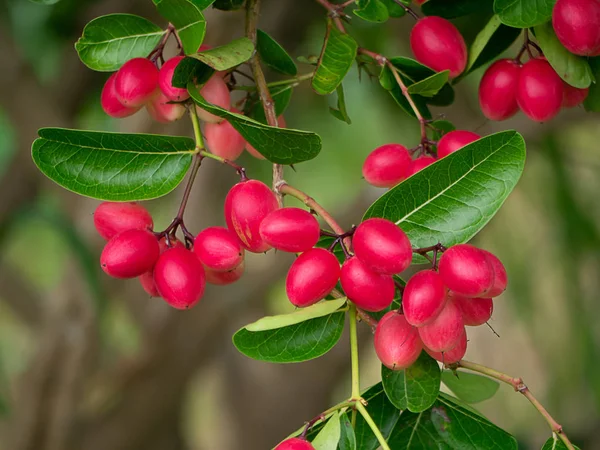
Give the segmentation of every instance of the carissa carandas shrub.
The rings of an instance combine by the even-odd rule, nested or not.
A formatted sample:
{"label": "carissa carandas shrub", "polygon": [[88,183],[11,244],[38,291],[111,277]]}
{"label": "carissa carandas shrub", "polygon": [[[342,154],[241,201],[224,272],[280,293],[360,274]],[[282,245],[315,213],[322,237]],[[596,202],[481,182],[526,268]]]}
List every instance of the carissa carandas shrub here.
{"label": "carissa carandas shrub", "polygon": [[[325,36],[319,59],[302,58],[302,71],[273,37],[258,28],[260,0],[232,1],[196,0],[153,0],[164,23],[159,26],[140,16],[116,13],[91,20],[75,45],[81,61],[91,69],[108,73],[100,101],[107,115],[120,119],[144,109],[159,123],[190,117],[194,138],[163,135],[127,134],[44,128],[33,145],[33,160],[45,175],[72,192],[102,200],[93,216],[97,232],[108,242],[98,259],[107,276],[139,279],[142,289],[181,310],[199,306],[207,283],[222,285],[236,282],[244,273],[246,252],[262,253],[275,250],[298,254],[286,277],[286,295],[297,308],[294,313],[261,319],[242,328],[233,337],[233,343],[243,355],[270,363],[297,363],[322,356],[337,343],[347,322],[350,336],[351,390],[346,400],[320,413],[273,446],[280,450],[471,449],[517,449],[517,441],[470,406],[494,395],[500,383],[507,383],[526,398],[549,424],[549,437],[542,449],[575,449],[558,423],[534,397],[522,380],[464,359],[470,327],[486,325],[508,283],[509,275],[496,255],[467,243],[495,214],[515,186],[525,166],[525,144],[518,132],[509,130],[483,137],[470,130],[456,130],[450,121],[434,119],[428,105],[447,106],[455,100],[453,86],[476,69],[488,64],[478,89],[482,113],[491,120],[505,120],[520,111],[535,121],[549,121],[564,107],[580,105],[591,111],[600,109],[600,91],[593,82],[600,63],[600,0],[432,0],[414,5],[398,0],[315,1],[322,7]],[[319,156],[322,141],[316,133],[287,127],[283,114],[297,85],[308,81],[316,95],[336,95],[338,107],[330,109],[333,118],[350,123],[341,83],[354,63],[371,75],[420,129],[420,141],[389,143],[370,152],[361,171],[367,183],[387,190],[364,213],[363,221],[347,231],[314,198],[283,181],[284,167],[294,165],[301,174],[302,162]],[[225,218],[205,230],[189,231],[183,216],[195,178],[216,161],[230,166],[241,176],[224,200]],[[411,30],[409,43],[414,57],[380,54],[361,46],[352,35],[352,23],[361,20],[378,23],[393,19]],[[246,36],[213,48],[203,44],[206,27],[204,9],[209,7],[246,14]],[[358,321],[373,329],[373,345],[381,363],[382,382],[367,388],[360,385],[357,334]],[[157,230],[142,201],[167,195],[188,175],[179,210],[166,230]],[[234,162],[244,150],[274,166],[270,185],[253,178]],[[473,16],[461,22],[481,27],[473,42],[467,42],[450,19]],[[516,39],[522,41],[521,49],[500,58]],[[282,75],[268,83],[262,67]],[[174,41],[174,54],[165,52],[167,41]],[[440,392],[442,382],[454,395]],[[402,278],[411,264],[413,276]]]}

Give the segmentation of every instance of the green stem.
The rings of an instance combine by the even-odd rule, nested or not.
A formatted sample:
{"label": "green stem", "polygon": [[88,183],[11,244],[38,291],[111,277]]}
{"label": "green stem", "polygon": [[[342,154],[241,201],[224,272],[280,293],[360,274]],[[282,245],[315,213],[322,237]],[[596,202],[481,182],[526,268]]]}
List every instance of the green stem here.
{"label": "green stem", "polygon": [[[309,72],[311,73],[304,74],[296,77],[269,83],[268,82],[266,86],[270,88],[274,87],[297,84],[303,81],[308,80],[312,78],[315,72]],[[234,90],[253,91],[257,89],[257,86],[240,85],[234,86]]]}
{"label": "green stem", "polygon": [[358,349],[357,326],[357,317],[356,306],[350,302],[349,312],[350,320],[350,335],[351,357],[352,388],[352,399],[360,399],[360,385],[359,370]]}
{"label": "green stem", "polygon": [[356,410],[358,410],[371,429],[371,430],[376,437],[380,445],[383,450],[390,450],[389,446],[377,425],[375,423],[365,407],[360,400],[355,403]]}
{"label": "green stem", "polygon": [[196,149],[199,153],[205,148],[203,138],[201,132],[200,125],[196,110],[195,105],[191,105],[189,109],[190,117],[192,122],[194,133],[196,145]]}

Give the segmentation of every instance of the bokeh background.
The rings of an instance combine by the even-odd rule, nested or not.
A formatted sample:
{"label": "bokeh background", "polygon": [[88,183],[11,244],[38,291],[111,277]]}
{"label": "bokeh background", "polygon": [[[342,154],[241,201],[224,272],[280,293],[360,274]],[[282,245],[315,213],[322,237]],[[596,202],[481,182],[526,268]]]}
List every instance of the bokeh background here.
{"label": "bokeh background", "polygon": [[[63,0],[50,7],[24,0],[1,0],[0,5],[0,347],[0,450],[265,450],[349,392],[348,340],[344,337],[333,351],[318,360],[296,365],[274,365],[253,361],[236,352],[229,338],[239,327],[264,315],[291,310],[283,290],[283,277],[293,257],[285,254],[249,255],[246,275],[234,286],[209,288],[200,305],[188,312],[175,311],[158,299],[148,299],[136,280],[113,280],[103,275],[97,261],[103,243],[93,230],[92,213],[98,202],[67,192],[46,179],[32,164],[29,149],[39,127],[54,126],[101,130],[191,135],[188,121],[167,125],[154,124],[143,112],[119,122],[106,117],[99,107],[99,94],[107,74],[91,72],[79,62],[73,46],[84,25],[96,16],[117,11],[140,14],[162,24],[150,0]],[[481,69],[456,86],[456,104],[439,112],[460,127],[483,134],[513,128],[523,133],[529,146],[524,177],[499,213],[474,241],[495,253],[506,263],[510,279],[509,290],[496,301],[492,324],[500,339],[486,327],[470,330],[467,358],[522,377],[583,449],[599,448],[600,366],[599,357],[600,223],[600,130],[598,118],[579,109],[567,111],[548,124],[534,124],[521,115],[501,124],[487,122],[478,109],[477,88]],[[323,138],[324,150],[316,160],[298,165],[297,172],[286,170],[286,179],[324,203],[346,227],[358,222],[366,207],[384,191],[368,187],[361,177],[361,163],[370,150],[389,141],[416,146],[419,130],[376,83],[353,69],[345,83],[350,127],[328,115],[328,100],[314,95],[306,83],[297,88],[286,116],[289,127],[317,131]],[[324,11],[312,1],[264,0],[260,26],[280,40],[293,56],[318,54],[324,33]],[[503,386],[495,397],[477,406],[491,419],[516,435],[523,449],[538,449],[550,434],[545,423],[525,399]],[[237,178],[232,171],[208,160],[200,170],[186,216],[187,225],[196,232],[208,225],[223,225],[222,206],[225,193]],[[390,56],[411,54],[406,43],[412,20],[406,17],[377,27],[353,22],[352,29],[361,44]],[[207,43],[220,44],[243,34],[243,14],[208,11]],[[369,330],[361,326],[362,387],[378,382],[379,371]],[[147,204],[159,229],[167,225],[177,210],[181,190]],[[270,166],[245,155],[240,160],[251,176],[268,181]],[[461,24],[466,36],[472,36],[472,21]],[[311,66],[300,65],[300,74],[309,71]]]}

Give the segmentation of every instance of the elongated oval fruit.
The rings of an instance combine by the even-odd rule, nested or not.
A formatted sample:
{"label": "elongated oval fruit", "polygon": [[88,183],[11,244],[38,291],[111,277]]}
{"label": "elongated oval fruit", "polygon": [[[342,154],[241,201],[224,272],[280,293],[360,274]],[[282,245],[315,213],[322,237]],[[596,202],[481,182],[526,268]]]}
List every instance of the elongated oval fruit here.
{"label": "elongated oval fruit", "polygon": [[485,250],[481,250],[485,255],[488,261],[492,267],[494,272],[494,281],[491,288],[485,293],[486,296],[491,297],[496,297],[503,293],[506,289],[508,281],[507,277],[507,273],[505,268],[502,262],[495,255],[490,252]]}
{"label": "elongated oval fruit", "polygon": [[320,228],[317,219],[309,212],[299,208],[287,207],[278,209],[266,216],[260,225],[260,234],[263,240],[276,249],[283,251],[297,253],[307,251],[316,245],[320,236]]}
{"label": "elongated oval fruit", "polygon": [[115,78],[115,92],[117,97],[122,104],[129,107],[139,107],[151,99],[158,87],[158,70],[154,64],[150,60],[143,58],[133,58],[125,63],[118,71]]}
{"label": "elongated oval fruit", "polygon": [[398,144],[387,144],[379,147],[372,151],[366,158],[362,168],[362,172],[363,176],[368,183],[377,187],[392,187],[398,184],[407,178],[408,168],[412,160],[410,154],[405,146]]}
{"label": "elongated oval fruit", "polygon": [[583,56],[597,56],[600,52],[600,1],[596,0],[557,0],[554,6],[552,14],[552,24],[557,37],[564,47],[572,53]]}
{"label": "elongated oval fruit", "polygon": [[[206,123],[204,129],[204,135],[207,146],[211,153],[231,161],[235,161],[243,152],[246,145],[246,141],[236,129],[226,119],[219,123]],[[232,108],[233,112],[239,113],[240,112]]]}
{"label": "elongated oval fruit", "polygon": [[449,77],[454,78],[461,74],[465,69],[467,62],[467,48],[464,40],[461,34],[453,24],[447,20],[436,16],[430,16],[419,19],[411,31],[410,40],[411,48],[416,59],[423,64],[438,72],[446,70],[450,71]]}
{"label": "elongated oval fruit", "polygon": [[548,121],[557,115],[560,110],[562,103],[564,88],[563,81],[545,59],[532,59],[523,65],[519,78],[517,92],[517,102],[521,110],[531,119],[540,122]]}
{"label": "elongated oval fruit", "polygon": [[391,275],[384,274],[373,271],[358,258],[354,256],[344,262],[342,266],[340,277],[341,285],[348,298],[359,307],[367,311],[378,312],[390,306],[393,301],[395,293],[395,286],[394,281]]}
{"label": "elongated oval fruit", "polygon": [[289,438],[280,443],[274,450],[315,450],[315,447],[310,443],[304,439],[300,438]]}
{"label": "elongated oval fruit", "polygon": [[580,89],[572,86],[565,82],[563,85],[564,90],[563,94],[562,107],[567,108],[571,108],[579,105],[584,102],[587,97],[589,93],[589,88]]}
{"label": "elongated oval fruit", "polygon": [[444,157],[456,151],[473,142],[478,140],[481,136],[472,132],[464,130],[455,130],[444,134],[439,141],[437,147],[437,152],[438,158]]}
{"label": "elongated oval fruit", "polygon": [[431,156],[420,156],[412,161],[408,168],[407,177],[409,177],[417,173],[423,169],[436,162],[435,158]]}
{"label": "elongated oval fruit", "polygon": [[159,71],[158,78],[158,84],[163,94],[171,101],[183,101],[189,98],[189,92],[184,88],[173,87],[172,82],[173,76],[176,68],[184,57],[185,56],[176,56],[169,59],[164,63]]}
{"label": "elongated oval fruit", "polygon": [[244,250],[241,245],[240,241],[235,234],[225,227],[212,226],[202,230],[197,236],[195,240],[193,249],[196,255],[204,266],[215,271],[231,271],[240,265],[244,260]]}
{"label": "elongated oval fruit", "polygon": [[353,238],[353,245],[356,257],[360,259],[367,267],[374,271],[390,275],[400,273],[407,269],[412,260],[412,249],[410,241],[402,229],[398,227],[395,223],[386,219],[378,218],[372,218],[364,221],[356,228]]}
{"label": "elongated oval fruit", "polygon": [[432,270],[423,270],[415,274],[411,277],[406,285],[402,298],[402,303],[403,311],[407,321],[414,326],[419,327],[431,322],[438,316],[444,307],[446,302],[448,293],[447,289],[438,273]]}
{"label": "elongated oval fruit", "polygon": [[495,276],[493,267],[485,253],[480,249],[468,244],[460,244],[449,248],[443,254],[439,262],[439,273],[445,285],[452,291],[468,297],[480,297],[486,295],[493,285]]}
{"label": "elongated oval fruit", "polygon": [[517,98],[516,98],[521,66],[513,60],[507,59],[500,59],[492,64],[486,71],[479,85],[479,102],[482,112],[488,119],[499,121],[505,120],[513,116],[518,110]]}
{"label": "elongated oval fruit", "polygon": [[278,208],[277,201],[272,191],[263,183],[257,180],[247,180],[234,185],[226,196],[224,209],[226,222],[229,229],[237,235],[245,248],[252,252],[257,253],[265,252],[272,247],[260,236],[259,230],[262,220],[270,213]]}
{"label": "elongated oval fruit", "polygon": [[159,258],[154,268],[154,280],[158,291],[163,299],[171,306],[178,309],[188,309],[192,307],[200,300],[204,293],[206,283],[206,279],[204,269],[197,257],[190,251],[183,247],[173,247],[166,250]]}
{"label": "elongated oval fruit", "polygon": [[208,284],[219,285],[228,285],[233,283],[239,280],[242,276],[245,270],[245,262],[242,262],[240,265],[233,269],[225,272],[221,271],[216,271],[212,269],[205,267],[206,280]]}
{"label": "elongated oval fruit", "polygon": [[113,73],[107,80],[101,92],[101,105],[104,112],[109,116],[115,118],[123,118],[135,114],[142,106],[134,107],[129,107],[122,104],[116,95],[114,84],[116,73]]}
{"label": "elongated oval fruit", "polygon": [[[209,103],[229,111],[231,106],[231,98],[229,90],[223,78],[222,78],[216,74],[209,79],[199,91],[202,97]],[[199,119],[205,122],[219,123],[224,119],[212,114],[196,105],[196,109]]]}
{"label": "elongated oval fruit", "polygon": [[335,255],[323,248],[312,248],[299,256],[290,267],[286,280],[286,292],[289,299],[292,304],[299,307],[304,307],[312,305],[322,299],[334,289],[340,277],[340,265]]}
{"label": "elongated oval fruit", "polygon": [[130,229],[149,230],[153,229],[153,220],[149,212],[141,205],[135,202],[102,202],[96,209],[94,213],[94,224],[97,231],[105,240],[109,240],[117,234]]}
{"label": "elongated oval fruit", "polygon": [[153,270],[144,273],[138,277],[141,285],[145,292],[152,297],[159,297],[160,295],[158,291],[154,282],[153,274]]}
{"label": "elongated oval fruit", "polygon": [[169,123],[178,120],[182,117],[186,110],[184,104],[172,103],[162,92],[158,92],[146,105],[149,115],[156,121],[160,123]]}
{"label": "elongated oval fruit", "polygon": [[108,241],[103,250],[100,259],[101,266],[105,273],[116,278],[133,278],[141,275],[151,270],[159,256],[159,248],[158,241],[152,232],[144,230],[138,230],[132,229],[118,234]]}
{"label": "elongated oval fruit", "polygon": [[461,311],[463,317],[463,321],[466,326],[479,326],[484,324],[490,320],[493,312],[493,300],[490,298],[469,298],[457,295],[452,295],[452,298]]}
{"label": "elongated oval fruit", "polygon": [[459,361],[465,356],[467,348],[467,342],[468,344],[466,329],[463,329],[463,332],[461,336],[457,345],[452,349],[448,351],[444,352],[435,352],[430,350],[426,347],[423,348],[430,356],[446,365],[457,363]]}
{"label": "elongated oval fruit", "polygon": [[387,367],[392,370],[402,370],[411,366],[418,358],[422,349],[422,345],[416,328],[410,325],[406,320],[404,316],[397,311],[390,311],[383,316],[377,325],[374,338],[374,345],[376,353],[381,362]]}
{"label": "elongated oval fruit", "polygon": [[444,307],[437,317],[431,322],[421,327],[417,328],[421,341],[426,348],[435,352],[445,352],[454,348],[459,342],[464,330],[464,324],[461,311],[455,303],[449,298]]}
{"label": "elongated oval fruit", "polygon": [[[248,153],[249,153],[254,157],[258,159],[262,159],[262,160],[266,159],[261,153],[256,150],[253,146],[246,142],[245,150],[246,149]],[[286,128],[287,125],[285,119],[283,115],[280,115],[277,120],[279,129],[280,128]]]}

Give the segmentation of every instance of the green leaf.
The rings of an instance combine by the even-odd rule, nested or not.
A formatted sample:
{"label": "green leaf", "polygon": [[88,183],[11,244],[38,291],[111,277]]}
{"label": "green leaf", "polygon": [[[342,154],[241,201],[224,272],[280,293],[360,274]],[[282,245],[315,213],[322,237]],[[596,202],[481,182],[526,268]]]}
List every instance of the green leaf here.
{"label": "green leaf", "polygon": [[293,76],[297,75],[297,68],[294,61],[291,57],[281,45],[267,33],[259,29],[257,32],[257,52],[264,63],[271,69],[281,73]]}
{"label": "green leaf", "polygon": [[192,82],[196,85],[202,85],[214,74],[214,69],[198,60],[191,57],[186,57],[176,66],[171,83],[173,86],[181,88],[187,88],[188,83]]}
{"label": "green leaf", "polygon": [[273,127],[261,123],[242,115],[231,112],[206,102],[194,85],[190,83],[188,89],[192,98],[200,107],[217,116],[228,120],[231,124],[251,145],[271,162],[281,164],[295,164],[312,159],[318,155],[321,149],[321,138],[316,134],[311,132]]}
{"label": "green leaf", "polygon": [[384,4],[388,11],[389,17],[397,18],[402,17],[406,14],[406,10],[401,6],[393,0],[378,0],[380,1],[380,3]]}
{"label": "green leaf", "polygon": [[[591,84],[588,95],[584,101],[583,105],[587,111],[600,112],[600,82],[596,82]],[[595,79],[600,81],[600,57],[589,58],[589,63],[593,73]]]}
{"label": "green leaf", "polygon": [[494,12],[499,15],[501,21],[506,25],[518,28],[530,28],[542,24],[551,20],[552,10],[556,0],[494,0]]}
{"label": "green leaf", "polygon": [[249,60],[252,56],[254,49],[252,42],[247,37],[242,37],[222,46],[212,48],[199,53],[195,53],[190,56],[199,60],[218,71],[227,70]]}
{"label": "green leaf", "polygon": [[348,123],[346,124],[351,124],[351,120],[347,112],[344,91],[342,83],[336,88],[337,96],[337,109],[330,107],[329,109],[331,114],[339,120]]}
{"label": "green leaf", "polygon": [[553,68],[564,81],[573,86],[581,89],[589,87],[594,79],[591,68],[585,58],[570,53],[560,42],[556,36],[550,22],[535,27],[535,35],[538,42],[543,51],[544,55]]}
{"label": "green leaf", "polygon": [[113,72],[117,70],[130,59],[137,57],[146,57],[156,47],[164,33],[162,29],[145,18],[129,14],[111,14],[97,18],[86,24],[81,38],[76,42],[75,47],[82,62],[92,70]]}
{"label": "green leaf", "polygon": [[316,358],[326,353],[337,343],[341,336],[344,326],[345,312],[338,312],[276,329],[253,332],[243,328],[236,332],[233,338],[233,343],[240,352],[251,358],[263,361],[281,363],[301,362]]}
{"label": "green leaf", "polygon": [[230,11],[240,9],[244,4],[245,0],[215,0],[213,6],[214,8],[225,11]]}
{"label": "green leaf", "polygon": [[340,418],[339,414],[334,414],[326,423],[319,433],[312,442],[312,444],[315,450],[336,450],[341,436]]}
{"label": "green leaf", "polygon": [[204,39],[206,31],[206,21],[202,12],[202,8],[197,5],[191,0],[153,0],[159,13],[175,26],[182,43],[184,53],[187,55],[195,54],[198,50]]}
{"label": "green leaf", "polygon": [[480,375],[459,371],[456,376],[451,370],[444,370],[442,373],[442,382],[459,398],[468,403],[477,403],[493,397],[499,388],[499,382]]}
{"label": "green leaf", "polygon": [[[554,435],[548,439],[544,444],[541,450],[568,450],[567,446],[562,442],[558,436]],[[574,445],[572,446],[577,450],[580,448]]]}
{"label": "green leaf", "polygon": [[390,190],[377,200],[365,213],[364,218],[377,217],[386,218],[395,222],[406,232],[414,247],[426,247],[440,242],[447,246],[467,242],[490,220],[503,203],[516,184],[523,170],[525,159],[525,144],[523,138],[516,131],[506,131],[488,136],[466,146],[460,150],[439,160]]}
{"label": "green leaf", "polygon": [[36,3],[41,5],[45,5],[47,6],[56,4],[57,2],[61,0],[30,0],[31,2]]}
{"label": "green leaf", "polygon": [[356,42],[350,35],[341,32],[329,21],[327,31],[321,56],[312,80],[312,88],[317,94],[324,95],[332,93],[342,81],[350,69],[356,57],[358,46]]}
{"label": "green leaf", "polygon": [[95,132],[53,128],[44,128],[39,130],[39,138],[34,141],[32,148],[33,161],[45,175],[63,187],[78,194],[103,200],[120,201],[130,201],[157,198],[171,191],[182,181],[189,166],[195,149],[195,143],[191,138],[141,134],[130,134]]}
{"label": "green leaf", "polygon": [[252,332],[262,331],[275,329],[297,324],[301,322],[331,314],[341,307],[346,303],[346,298],[334,299],[336,300],[323,301],[305,308],[300,308],[293,312],[288,314],[273,316],[266,316],[253,323],[245,326],[245,329]]}
{"label": "green leaf", "polygon": [[[366,408],[372,418],[386,440],[400,417],[400,413],[389,400],[386,395],[381,382],[373,386],[363,393],[363,398],[367,403]],[[360,450],[375,450],[379,448],[379,444],[369,425],[365,421],[361,414],[357,414],[356,423],[354,428],[356,439],[356,448]]]}
{"label": "green leaf", "polygon": [[440,390],[441,372],[437,362],[426,353],[422,352],[418,360],[411,366],[405,370],[393,371],[382,365],[381,378],[386,394],[391,402],[400,410],[408,409],[412,412],[421,412],[431,407],[437,398]]}
{"label": "green leaf", "polygon": [[444,134],[455,130],[456,128],[452,123],[446,120],[435,120],[429,124],[432,126],[431,136],[432,134],[432,140],[439,140]]}
{"label": "green leaf", "polygon": [[448,70],[436,73],[430,76],[407,87],[410,94],[416,94],[420,95],[424,97],[432,97],[436,95],[444,86],[448,80],[449,71]]}
{"label": "green leaf", "polygon": [[364,20],[371,22],[380,23],[387,21],[389,17],[389,12],[387,7],[382,1],[378,0],[356,0],[357,8],[353,10],[353,13]]}
{"label": "green leaf", "polygon": [[340,437],[338,445],[336,450],[356,450],[356,439],[353,427],[346,413],[339,413],[340,425]]}
{"label": "green leaf", "polygon": [[188,0],[190,1],[200,9],[203,10],[207,8],[212,5],[215,1],[216,0]]}
{"label": "green leaf", "polygon": [[[285,85],[283,86],[276,86],[270,90],[272,99],[275,107],[276,116],[278,117],[286,111],[293,93],[293,85]],[[246,109],[245,114],[249,117],[262,123],[267,125],[267,121],[263,106],[257,93],[253,92],[248,98],[248,100],[245,105]]]}
{"label": "green leaf", "polygon": [[421,6],[423,13],[428,16],[439,16],[447,19],[451,19],[464,16],[475,13],[481,13],[492,12],[493,0],[430,0]]}

